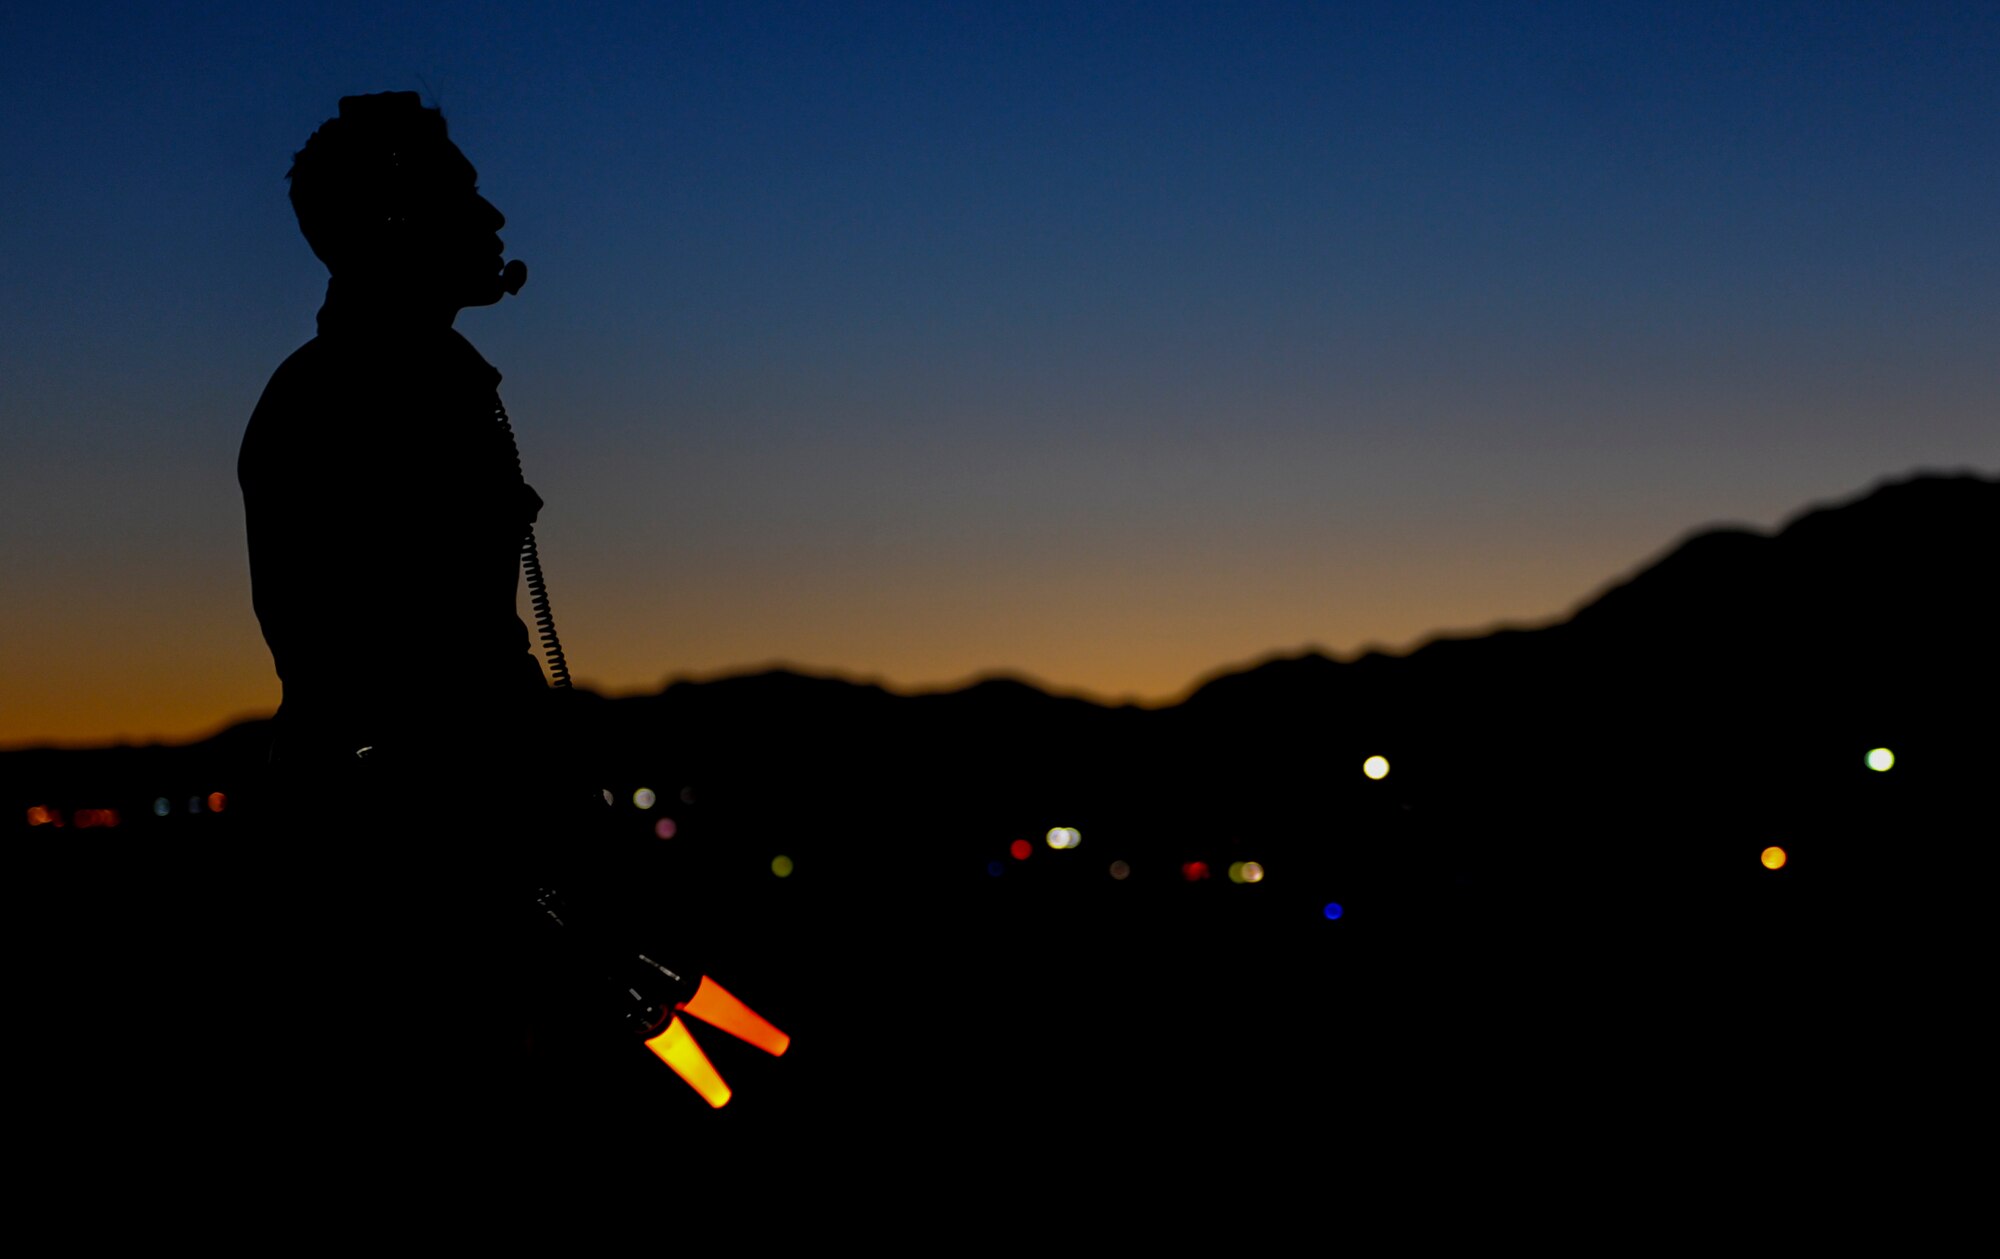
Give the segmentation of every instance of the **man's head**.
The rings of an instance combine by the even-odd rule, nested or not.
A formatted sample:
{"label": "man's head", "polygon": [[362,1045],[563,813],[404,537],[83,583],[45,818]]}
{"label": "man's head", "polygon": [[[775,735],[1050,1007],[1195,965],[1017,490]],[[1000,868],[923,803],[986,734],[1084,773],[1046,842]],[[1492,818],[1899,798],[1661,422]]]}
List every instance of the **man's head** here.
{"label": "man's head", "polygon": [[441,112],[423,106],[415,93],[401,92],[342,98],[339,116],[324,123],[295,156],[289,175],[291,200],[308,243],[335,276],[351,276],[373,290],[403,295],[422,304],[483,305],[499,300],[503,216],[478,193],[476,170],[448,138]]}

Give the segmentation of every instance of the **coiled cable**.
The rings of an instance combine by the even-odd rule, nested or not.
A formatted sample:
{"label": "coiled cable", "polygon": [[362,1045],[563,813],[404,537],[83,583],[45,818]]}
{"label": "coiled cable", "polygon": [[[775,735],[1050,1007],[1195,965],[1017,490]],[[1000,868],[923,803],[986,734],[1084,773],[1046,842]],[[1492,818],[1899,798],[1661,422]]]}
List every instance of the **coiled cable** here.
{"label": "coiled cable", "polygon": [[[520,551],[520,560],[552,688],[571,689],[571,681],[564,654],[556,629],[545,580],[540,564],[533,521],[527,524]],[[504,403],[495,395],[495,417],[508,441],[520,483],[526,484],[517,442]]]}

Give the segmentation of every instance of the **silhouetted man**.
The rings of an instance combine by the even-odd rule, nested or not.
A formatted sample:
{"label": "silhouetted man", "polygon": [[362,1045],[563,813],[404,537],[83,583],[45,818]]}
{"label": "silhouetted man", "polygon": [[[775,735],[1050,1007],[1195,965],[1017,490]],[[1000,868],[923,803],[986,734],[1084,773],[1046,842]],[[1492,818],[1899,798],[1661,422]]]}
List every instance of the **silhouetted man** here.
{"label": "silhouetted man", "polygon": [[273,1003],[271,1033],[310,1057],[288,1069],[311,1075],[307,1105],[329,1123],[404,1121],[443,1130],[487,1105],[502,1083],[493,1070],[519,1049],[518,995],[510,991],[540,843],[550,839],[545,682],[515,608],[520,543],[542,503],[522,479],[510,435],[498,421],[498,374],[452,326],[461,308],[495,304],[525,273],[501,266],[503,216],[479,194],[474,168],[448,139],[443,117],[409,92],[347,98],[294,158],[290,196],[307,241],[332,274],[316,336],[278,367],[252,416],[240,454],[255,608],[282,682],[265,878],[257,885],[269,964],[258,999]]}

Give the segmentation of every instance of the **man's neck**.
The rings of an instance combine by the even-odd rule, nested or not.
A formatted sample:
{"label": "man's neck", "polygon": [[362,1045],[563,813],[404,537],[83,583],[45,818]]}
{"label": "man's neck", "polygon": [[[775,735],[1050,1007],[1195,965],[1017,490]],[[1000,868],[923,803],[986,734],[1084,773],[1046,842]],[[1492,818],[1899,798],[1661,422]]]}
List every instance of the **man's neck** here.
{"label": "man's neck", "polygon": [[412,293],[408,286],[362,276],[347,274],[331,277],[325,302],[318,315],[320,334],[356,334],[374,336],[399,336],[435,334],[451,331],[459,307],[444,301],[425,301],[422,295]]}

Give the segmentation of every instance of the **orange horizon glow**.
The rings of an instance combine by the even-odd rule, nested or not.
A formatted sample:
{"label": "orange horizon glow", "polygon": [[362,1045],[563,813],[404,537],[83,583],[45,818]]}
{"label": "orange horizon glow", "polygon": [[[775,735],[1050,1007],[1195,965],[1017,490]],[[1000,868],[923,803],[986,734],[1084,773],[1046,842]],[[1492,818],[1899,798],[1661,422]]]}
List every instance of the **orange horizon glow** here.
{"label": "orange horizon glow", "polygon": [[646,1046],[699,1094],[713,1108],[720,1108],[730,1102],[732,1092],[679,1018],[675,1016],[660,1034],[645,1042]]}
{"label": "orange horizon glow", "polygon": [[704,975],[693,997],[678,1009],[755,1046],[774,1056],[783,1056],[792,1039],[713,980]]}

